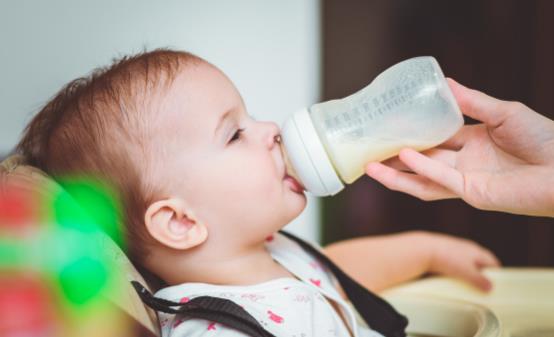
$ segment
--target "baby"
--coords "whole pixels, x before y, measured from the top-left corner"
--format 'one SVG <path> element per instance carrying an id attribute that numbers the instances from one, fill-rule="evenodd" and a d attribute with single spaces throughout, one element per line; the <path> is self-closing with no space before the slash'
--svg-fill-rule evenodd
<path id="1" fill-rule="evenodd" d="M 279 128 L 275 123 L 258 121 L 249 116 L 241 96 L 230 80 L 217 68 L 197 56 L 181 51 L 155 50 L 119 60 L 107 68 L 95 70 L 90 76 L 70 82 L 37 114 L 28 126 L 18 148 L 30 162 L 55 177 L 71 175 L 89 175 L 108 181 L 119 192 L 124 208 L 127 253 L 131 260 L 167 283 L 154 296 L 183 304 L 201 296 L 211 296 L 231 300 L 251 315 L 265 329 L 275 336 L 375 336 L 379 334 L 356 323 L 352 310 L 345 301 L 343 292 L 326 265 L 312 253 L 278 231 L 300 214 L 307 204 L 304 193 L 286 171 L 279 143 Z M 412 232 L 377 238 L 364 238 L 332 245 L 327 250 L 330 257 L 367 288 L 378 290 L 429 272 L 436 272 L 463 278 L 485 289 L 491 286 L 478 270 L 499 264 L 490 252 L 468 241 L 426 233 Z M 224 324 L 178 314 L 159 314 L 163 336 L 246 336 L 246 334 Z"/>

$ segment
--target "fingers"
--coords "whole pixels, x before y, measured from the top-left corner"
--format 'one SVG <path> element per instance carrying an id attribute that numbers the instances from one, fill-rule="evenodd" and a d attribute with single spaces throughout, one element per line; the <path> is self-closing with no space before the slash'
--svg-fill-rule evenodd
<path id="1" fill-rule="evenodd" d="M 463 114 L 475 119 L 481 121 L 490 126 L 495 127 L 502 123 L 506 119 L 509 109 L 505 109 L 503 105 L 505 102 L 487 95 L 479 91 L 468 88 L 458 83 L 449 77 L 447 80 L 450 87 Z"/>
<path id="2" fill-rule="evenodd" d="M 487 292 L 492 289 L 492 284 L 482 272 L 482 269 L 486 267 L 499 267 L 501 264 L 497 257 L 489 250 L 477 244 L 473 243 L 468 251 L 469 255 L 464 260 L 463 264 L 459 264 L 453 271 L 453 276 L 456 276 L 468 282 L 483 291 Z"/>
<path id="3" fill-rule="evenodd" d="M 434 148 L 425 152 L 426 155 L 420 154 L 413 150 L 407 149 L 402 150 L 398 158 L 393 158 L 386 161 L 387 165 L 379 163 L 369 163 L 366 167 L 366 173 L 372 178 L 378 181 L 389 189 L 406 193 L 426 201 L 459 197 L 463 191 L 463 176 L 453 168 L 456 163 L 456 152 L 448 150 Z M 411 170 L 417 174 L 413 174 L 400 171 L 406 171 Z"/>
<path id="4" fill-rule="evenodd" d="M 435 148 L 424 151 L 423 153 L 427 156 L 435 160 L 443 162 L 452 167 L 454 167 L 456 160 L 456 151 L 448 149 L 442 148 Z M 397 157 L 399 156 L 395 156 L 382 162 L 382 164 L 399 171 L 410 172 L 413 171 Z"/>
<path id="5" fill-rule="evenodd" d="M 438 184 L 451 191 L 458 196 L 462 197 L 464 193 L 464 178 L 462 174 L 452 167 L 444 163 L 427 157 L 411 149 L 403 149 L 399 155 L 400 160 L 406 164 L 412 171 Z"/>
<path id="6" fill-rule="evenodd" d="M 392 190 L 404 192 L 420 199 L 429 201 L 432 200 L 454 198 L 457 196 L 447 189 L 431 181 L 427 178 L 404 172 L 399 171 L 395 169 L 379 163 L 369 163 L 366 168 L 366 172 L 369 176 L 378 181 L 386 187 Z"/>
<path id="7" fill-rule="evenodd" d="M 486 267 L 498 267 L 501 265 L 500 262 L 494 254 L 488 250 L 482 247 L 479 247 L 480 251 L 478 256 L 476 256 L 473 262 L 469 264 L 464 268 L 460 270 L 460 277 L 464 279 L 473 285 L 482 290 L 486 292 L 490 291 L 492 288 L 492 283 L 482 274 L 482 269 Z"/>
<path id="8" fill-rule="evenodd" d="M 445 164 L 450 167 L 455 167 L 456 162 L 456 158 L 457 152 L 455 151 L 439 148 L 433 148 L 423 152 L 422 154 L 436 161 L 438 161 Z"/>
<path id="9" fill-rule="evenodd" d="M 498 259 L 493 253 L 486 249 L 482 248 L 482 252 L 480 256 L 477 257 L 476 261 L 478 268 L 493 267 L 500 267 L 501 263 Z"/>
<path id="10" fill-rule="evenodd" d="M 486 277 L 482 273 L 480 269 L 475 266 L 470 266 L 460 271 L 460 278 L 461 278 L 473 285 L 479 289 L 486 292 L 492 290 L 492 282 Z"/>
<path id="11" fill-rule="evenodd" d="M 412 171 L 397 157 L 399 156 L 395 156 L 382 162 L 382 164 L 383 164 L 391 168 L 401 171 Z"/>

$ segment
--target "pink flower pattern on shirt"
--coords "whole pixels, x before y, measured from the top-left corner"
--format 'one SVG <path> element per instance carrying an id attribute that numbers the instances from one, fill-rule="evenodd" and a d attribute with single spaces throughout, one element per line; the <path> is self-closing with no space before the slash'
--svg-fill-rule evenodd
<path id="1" fill-rule="evenodd" d="M 174 328 L 176 327 L 184 321 L 183 319 L 176 319 L 173 323 L 172 327 Z"/>
<path id="2" fill-rule="evenodd" d="M 283 317 L 280 316 L 274 313 L 270 310 L 267 311 L 267 312 L 269 316 L 269 320 L 270 319 L 275 322 L 279 324 L 283 323 L 284 320 Z"/>
<path id="3" fill-rule="evenodd" d="M 310 282 L 318 287 L 321 287 L 321 280 L 317 279 L 310 278 Z"/>

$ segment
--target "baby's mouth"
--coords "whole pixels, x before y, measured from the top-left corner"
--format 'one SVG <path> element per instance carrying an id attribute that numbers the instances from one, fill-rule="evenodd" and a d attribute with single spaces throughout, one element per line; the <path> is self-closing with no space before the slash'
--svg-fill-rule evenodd
<path id="1" fill-rule="evenodd" d="M 290 185 L 292 190 L 297 193 L 303 193 L 304 189 L 304 188 L 296 179 L 291 176 L 287 174 L 286 174 L 284 178 L 285 181 Z"/>
<path id="2" fill-rule="evenodd" d="M 299 181 L 301 180 L 297 176 L 295 172 L 283 147 L 281 142 L 279 145 L 284 165 L 284 173 L 283 180 L 287 181 L 291 187 L 292 190 L 297 193 L 302 193 L 305 189 L 303 185 Z"/>

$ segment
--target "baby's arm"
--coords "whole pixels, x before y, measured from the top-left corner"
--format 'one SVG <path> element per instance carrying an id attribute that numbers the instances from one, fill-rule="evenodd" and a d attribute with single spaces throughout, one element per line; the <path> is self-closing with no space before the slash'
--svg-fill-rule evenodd
<path id="1" fill-rule="evenodd" d="M 484 267 L 493 267 L 501 265 L 491 252 L 472 241 L 442 234 L 419 231 L 412 231 L 399 234 L 358 238 L 338 242 L 325 247 L 325 253 L 348 274 L 370 290 L 379 291 L 392 286 L 418 277 L 426 273 L 438 273 L 462 279 L 485 291 L 491 289 L 491 283 L 479 271 Z"/>

